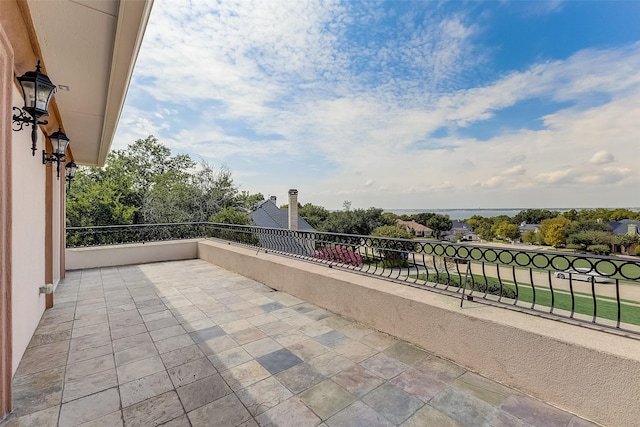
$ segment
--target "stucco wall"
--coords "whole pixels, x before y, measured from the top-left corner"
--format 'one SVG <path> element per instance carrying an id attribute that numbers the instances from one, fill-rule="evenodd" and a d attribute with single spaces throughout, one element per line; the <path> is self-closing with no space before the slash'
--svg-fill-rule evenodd
<path id="1" fill-rule="evenodd" d="M 39 287 L 44 284 L 45 270 L 45 198 L 46 182 L 45 178 L 46 168 L 42 165 L 41 151 L 44 146 L 44 134 L 39 133 L 36 155 L 32 157 L 31 144 L 31 127 L 12 134 L 12 148 L 12 274 L 13 373 L 16 369 L 45 309 L 45 296 L 39 293 Z M 13 105 L 19 106 L 23 104 L 21 92 L 13 87 Z"/>
<path id="2" fill-rule="evenodd" d="M 511 386 L 561 408 L 609 426 L 635 426 L 640 418 L 640 380 L 640 340 L 627 338 L 494 307 L 468 302 L 461 309 L 457 299 L 403 285 L 297 260 L 206 240 L 198 243 L 198 257 L 330 310 L 406 340 L 495 380 Z"/>
<path id="3" fill-rule="evenodd" d="M 181 240 L 179 241 L 157 242 L 108 246 L 66 249 L 65 254 L 66 270 L 73 270 L 112 266 L 137 264 L 175 260 L 193 259 L 197 258 L 197 240 Z"/>

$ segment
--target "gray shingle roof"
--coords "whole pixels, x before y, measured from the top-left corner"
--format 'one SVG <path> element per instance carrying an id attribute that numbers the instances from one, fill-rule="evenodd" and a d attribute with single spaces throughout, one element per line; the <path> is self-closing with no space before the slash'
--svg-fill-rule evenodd
<path id="1" fill-rule="evenodd" d="M 270 200 L 266 200 L 261 203 L 258 206 L 250 215 L 256 226 L 283 229 L 288 229 L 288 209 L 284 208 L 279 208 Z M 305 219 L 298 215 L 298 230 L 303 231 L 316 231 Z"/>
<path id="2" fill-rule="evenodd" d="M 619 221 L 613 222 L 606 222 L 611 227 L 613 234 L 620 235 L 628 233 L 628 226 L 631 224 L 636 225 L 637 229 L 640 229 L 640 221 L 636 220 L 624 219 Z"/>

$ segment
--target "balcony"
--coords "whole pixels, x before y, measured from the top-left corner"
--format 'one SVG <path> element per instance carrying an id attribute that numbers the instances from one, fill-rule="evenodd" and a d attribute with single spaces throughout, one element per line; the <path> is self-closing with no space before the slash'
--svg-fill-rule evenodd
<path id="1" fill-rule="evenodd" d="M 579 416 L 608 425 L 630 425 L 638 417 L 636 376 L 640 366 L 640 346 L 631 323 L 596 317 L 562 309 L 534 308 L 472 287 L 421 283 L 420 273 L 429 277 L 431 267 L 440 266 L 453 277 L 481 265 L 486 276 L 501 275 L 505 289 L 511 283 L 499 268 L 491 274 L 489 262 L 464 263 L 460 246 L 446 245 L 438 256 L 402 242 L 367 242 L 337 235 L 305 235 L 286 231 L 216 225 L 97 229 L 76 231 L 76 242 L 92 242 L 138 241 L 146 242 L 68 249 L 67 264 L 76 267 L 56 289 L 54 308 L 46 312 L 14 378 L 14 413 L 6 425 L 162 425 L 270 425 L 277 426 L 330 425 L 514 425 L 577 426 L 596 425 Z M 624 296 L 629 283 L 615 276 L 602 296 L 597 283 L 569 284 L 567 291 L 558 284 L 555 293 L 572 295 L 594 287 L 596 300 L 606 301 L 615 289 Z M 364 258 L 380 257 L 376 262 L 358 264 L 319 258 L 315 248 L 338 247 L 338 243 Z M 545 291 L 533 271 L 531 281 L 539 296 Z M 527 286 L 514 272 L 521 296 Z M 176 236 L 196 239 L 150 242 Z M 620 313 L 625 313 L 626 298 L 619 298 Z M 384 260 L 411 261 L 392 265 Z M 432 256 L 454 259 L 441 262 Z M 629 275 L 633 265 L 624 268 Z"/>

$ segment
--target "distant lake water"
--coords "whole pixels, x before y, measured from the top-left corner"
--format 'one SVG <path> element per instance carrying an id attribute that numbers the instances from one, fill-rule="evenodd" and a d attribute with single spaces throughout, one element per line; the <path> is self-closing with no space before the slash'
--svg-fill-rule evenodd
<path id="1" fill-rule="evenodd" d="M 430 212 L 439 214 L 448 215 L 453 220 L 462 220 L 467 219 L 475 215 L 486 217 L 491 217 L 505 215 L 512 217 L 528 208 L 483 209 L 475 208 L 477 209 L 385 209 L 386 212 L 391 212 L 398 215 L 410 215 L 425 212 Z M 573 208 L 539 208 L 553 211 L 564 212 Z M 638 211 L 640 208 L 627 208 L 633 211 Z M 583 210 L 589 208 L 576 208 L 576 210 Z"/>

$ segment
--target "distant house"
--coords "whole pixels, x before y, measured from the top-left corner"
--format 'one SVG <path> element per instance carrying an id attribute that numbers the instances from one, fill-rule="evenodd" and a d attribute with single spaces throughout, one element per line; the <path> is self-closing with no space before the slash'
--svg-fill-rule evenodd
<path id="1" fill-rule="evenodd" d="M 432 229 L 413 220 L 409 221 L 404 221 L 400 219 L 396 219 L 396 226 L 404 229 L 408 232 L 416 236 L 425 237 L 430 237 L 434 234 Z"/>
<path id="2" fill-rule="evenodd" d="M 311 232 L 317 232 L 305 219 L 298 215 L 298 211 L 297 190 L 291 189 L 289 192 L 289 204 L 288 208 L 279 208 L 276 204 L 276 197 L 271 197 L 259 204 L 256 208 L 250 215 L 256 226 L 296 231 Z M 288 252 L 306 256 L 313 256 L 315 252 L 315 239 L 313 235 L 295 236 L 289 234 L 275 235 L 277 234 L 263 233 L 259 233 L 258 238 L 262 247 L 266 249 L 277 250 L 284 250 Z"/>
<path id="3" fill-rule="evenodd" d="M 634 236 L 640 236 L 640 221 L 636 220 L 624 219 L 623 220 L 612 222 L 607 222 L 607 225 L 611 228 L 613 235 L 621 235 L 628 234 Z"/>
<path id="4" fill-rule="evenodd" d="M 623 220 L 612 222 L 607 222 L 607 224 L 611 229 L 613 234 L 619 236 L 626 235 L 633 236 L 637 238 L 640 237 L 640 221 L 636 220 L 624 219 Z M 612 248 L 613 252 L 630 255 L 635 254 L 635 250 L 639 243 L 633 243 L 629 245 L 614 244 Z"/>
<path id="5" fill-rule="evenodd" d="M 442 239 L 454 242 L 459 241 L 478 241 L 480 240 L 477 234 L 473 232 L 473 228 L 468 224 L 462 221 L 452 220 L 452 229 L 442 234 Z"/>
<path id="6" fill-rule="evenodd" d="M 540 228 L 540 224 L 528 224 L 524 222 L 519 225 L 519 230 L 521 235 L 528 231 L 533 231 L 534 233 L 538 233 Z"/>

